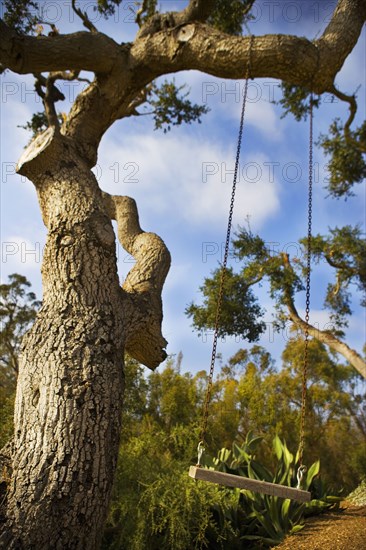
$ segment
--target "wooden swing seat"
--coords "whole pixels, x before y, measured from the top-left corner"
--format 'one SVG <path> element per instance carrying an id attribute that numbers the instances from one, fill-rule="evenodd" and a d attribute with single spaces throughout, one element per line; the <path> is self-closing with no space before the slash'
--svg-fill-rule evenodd
<path id="1" fill-rule="evenodd" d="M 295 500 L 302 502 L 307 502 L 311 500 L 311 493 L 307 491 L 291 487 L 248 478 L 236 475 L 216 471 L 196 466 L 190 466 L 189 472 L 189 476 L 196 480 L 198 480 L 215 483 L 226 486 L 249 490 L 262 493 L 273 496 Z"/>

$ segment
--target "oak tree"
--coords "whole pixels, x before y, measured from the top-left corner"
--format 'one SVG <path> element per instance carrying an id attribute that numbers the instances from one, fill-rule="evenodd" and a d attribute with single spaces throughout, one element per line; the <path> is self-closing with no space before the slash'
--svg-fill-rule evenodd
<path id="1" fill-rule="evenodd" d="M 118 42 L 98 30 L 75 0 L 71 0 L 71 6 L 86 29 L 68 34 L 40 18 L 39 2 L 5 0 L 6 14 L 0 25 L 0 67 L 21 75 L 34 75 L 36 89 L 43 101 L 45 117 L 33 122 L 37 135 L 19 160 L 18 173 L 29 178 L 35 186 L 44 223 L 48 233 L 42 264 L 43 302 L 32 330 L 26 335 L 20 360 L 15 411 L 15 434 L 7 459 L 7 489 L 0 543 L 5 548 L 93 549 L 98 546 L 109 503 L 120 438 L 123 389 L 123 358 L 126 351 L 135 359 L 154 370 L 165 357 L 166 341 L 161 333 L 162 309 L 161 292 L 170 264 L 170 254 L 160 237 L 141 230 L 136 202 L 130 197 L 112 196 L 102 191 L 92 171 L 103 136 L 116 120 L 138 115 L 140 106 L 152 100 L 157 125 L 196 121 L 205 112 L 171 87 L 157 88 L 156 79 L 166 74 L 192 69 L 223 78 L 241 79 L 250 54 L 252 78 L 272 77 L 294 86 L 311 88 L 316 94 L 333 93 L 335 77 L 357 42 L 366 17 L 366 6 L 364 0 L 339 0 L 329 23 L 322 35 L 313 40 L 304 37 L 272 34 L 251 38 L 239 35 L 253 1 L 187 0 L 179 12 L 159 13 L 156 0 L 137 1 L 136 20 L 139 27 L 133 42 Z M 63 96 L 59 83 L 83 78 L 83 70 L 95 76 L 76 98 L 69 113 L 60 117 L 56 105 Z M 117 274 L 115 236 L 111 220 L 117 221 L 119 243 L 137 260 L 121 288 Z M 94 6 L 107 17 L 113 14 L 121 0 L 97 0 Z"/>

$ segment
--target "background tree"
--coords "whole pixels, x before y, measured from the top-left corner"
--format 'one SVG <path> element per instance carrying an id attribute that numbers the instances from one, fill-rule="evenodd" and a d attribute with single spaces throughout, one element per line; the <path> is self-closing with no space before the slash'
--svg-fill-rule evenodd
<path id="1" fill-rule="evenodd" d="M 15 390 L 19 367 L 19 358 L 23 336 L 33 323 L 41 303 L 36 298 L 34 292 L 27 292 L 31 285 L 24 276 L 12 273 L 9 277 L 9 284 L 0 284 L 0 318 L 1 328 L 0 351 L 0 416 L 2 420 L 0 430 L 0 448 L 8 441 L 13 432 L 13 418 Z"/>
<path id="2" fill-rule="evenodd" d="M 210 408 L 210 419 L 207 439 L 211 450 L 223 447 L 230 448 L 234 440 L 243 440 L 249 432 L 264 436 L 269 446 L 276 433 L 285 439 L 290 450 L 295 452 L 299 444 L 299 420 L 301 404 L 303 356 L 303 338 L 293 335 L 288 341 L 282 355 L 282 365 L 277 365 L 266 350 L 256 344 L 250 349 L 240 349 L 220 370 L 215 381 L 212 402 Z M 334 355 L 329 354 L 324 344 L 314 339 L 309 342 L 309 352 L 307 414 L 305 441 L 305 462 L 309 464 L 320 459 L 322 467 L 322 476 L 333 488 L 351 490 L 365 474 L 365 463 L 363 459 L 365 441 L 365 389 L 362 384 L 363 379 L 351 366 L 339 363 Z M 268 446 L 264 445 L 258 452 L 259 460 L 269 468 L 275 466 Z M 343 456 L 344 466 L 338 469 Z"/>
<path id="3" fill-rule="evenodd" d="M 181 357 L 169 359 L 165 367 L 138 382 L 139 393 L 136 397 L 135 361 L 126 360 L 126 403 L 135 403 L 135 407 L 126 406 L 123 422 L 127 428 L 123 432 L 111 509 L 105 531 L 103 548 L 205 548 L 257 548 L 258 542 L 251 545 L 243 536 L 257 534 L 260 528 L 248 511 L 240 493 L 210 484 L 196 484 L 187 475 L 188 465 L 196 460 L 204 391 L 202 387 L 203 373 L 192 374 L 180 372 Z M 298 446 L 298 420 L 301 397 L 301 338 L 294 336 L 287 344 L 281 365 L 277 365 L 266 350 L 256 345 L 249 349 L 241 349 L 222 366 L 214 381 L 207 439 L 209 454 L 204 456 L 208 461 L 215 456 L 227 457 L 234 443 L 241 447 L 251 432 L 264 438 L 252 456 L 263 467 L 275 471 L 278 463 L 272 448 L 273 438 L 280 433 L 292 453 Z M 314 496 L 329 486 L 336 493 L 346 494 L 355 487 L 366 470 L 364 455 L 365 437 L 365 396 L 359 383 L 360 377 L 352 367 L 337 364 L 334 357 L 329 356 L 325 346 L 315 339 L 310 344 L 308 428 L 306 432 L 306 460 L 307 465 L 320 460 L 320 477 L 313 489 Z M 167 402 L 175 414 L 161 414 Z M 188 403 L 182 403 L 178 397 L 183 388 Z M 265 514 L 269 524 L 277 522 L 274 511 L 273 516 Z M 171 403 L 179 403 L 184 414 L 174 407 Z"/>
<path id="4" fill-rule="evenodd" d="M 36 188 L 43 220 L 48 231 L 42 266 L 43 286 L 43 305 L 30 332 L 26 336 L 20 361 L 15 412 L 15 434 L 9 459 L 13 469 L 0 542 L 6 547 L 94 548 L 98 545 L 109 502 L 119 446 L 123 387 L 123 357 L 125 352 L 150 368 L 155 368 L 165 357 L 166 342 L 161 333 L 162 306 L 161 292 L 170 263 L 170 255 L 160 237 L 141 230 L 135 202 L 130 197 L 111 196 L 102 192 L 92 171 L 102 137 L 116 120 L 136 115 L 147 100 L 154 81 L 162 75 L 192 69 L 225 78 L 240 78 L 250 55 L 252 78 L 270 76 L 298 86 L 310 86 L 319 94 L 333 91 L 335 77 L 357 42 L 365 20 L 366 6 L 362 0 L 340 0 L 324 33 L 314 41 L 294 36 L 267 35 L 251 38 L 236 36 L 253 2 L 230 2 L 234 24 L 225 28 L 226 34 L 218 29 L 218 14 L 228 15 L 227 2 L 190 0 L 180 12 L 158 13 L 156 1 L 140 2 L 135 16 L 140 28 L 133 43 L 120 43 L 100 32 L 74 0 L 70 3 L 86 31 L 67 34 L 37 17 L 32 10 L 39 2 L 7 0 L 5 20 L 1 21 L 0 58 L 1 68 L 35 76 L 35 87 L 43 102 L 48 128 L 31 143 L 19 161 L 18 172 L 31 180 Z M 79 79 L 83 70 L 93 73 L 95 77 L 77 97 L 69 113 L 60 119 L 55 104 L 64 97 L 59 87 L 61 82 Z M 121 289 L 117 274 L 114 231 L 110 219 L 117 221 L 119 241 L 136 260 Z M 184 98 L 168 114 L 172 122 L 195 121 L 203 111 L 186 104 Z M 107 16 L 112 14 L 120 0 L 96 2 L 95 7 Z M 164 94 L 155 112 L 161 117 L 167 103 Z"/>
<path id="5" fill-rule="evenodd" d="M 361 292 L 361 305 L 364 305 L 366 244 L 360 227 L 346 226 L 342 228 L 331 229 L 328 236 L 316 235 L 312 238 L 312 258 L 315 263 L 326 262 L 335 272 L 334 282 L 329 282 L 324 300 L 324 307 L 329 311 L 330 327 L 323 330 L 306 323 L 299 314 L 295 304 L 296 293 L 303 291 L 306 274 L 306 267 L 301 259 L 305 257 L 306 239 L 299 240 L 304 252 L 299 258 L 291 259 L 288 253 L 274 253 L 260 236 L 252 234 L 250 228 L 240 228 L 236 237 L 233 241 L 233 254 L 240 261 L 242 268 L 239 274 L 227 269 L 223 307 L 223 312 L 220 333 L 246 337 L 251 341 L 256 340 L 265 327 L 258 316 L 259 308 L 251 287 L 262 283 L 266 278 L 269 282 L 269 293 L 275 304 L 277 314 L 276 318 L 277 328 L 282 327 L 285 322 L 289 320 L 304 333 L 306 328 L 311 336 L 325 343 L 333 350 L 341 354 L 366 379 L 366 364 L 361 354 L 349 347 L 343 340 L 344 333 L 342 329 L 348 325 L 348 319 L 352 312 L 350 302 L 350 286 Z M 206 278 L 201 289 L 204 299 L 202 305 L 191 304 L 186 311 L 193 320 L 193 325 L 198 331 L 214 327 L 214 311 L 216 307 L 221 268 L 217 268 L 210 278 Z M 249 292 L 253 304 L 248 308 L 246 302 Z M 233 309 L 237 310 L 235 317 L 231 313 Z M 250 312 L 256 308 L 256 315 Z"/>
<path id="6" fill-rule="evenodd" d="M 309 342 L 309 356 L 306 434 L 305 451 L 308 461 L 320 459 L 322 466 L 322 476 L 333 488 L 351 490 L 365 475 L 364 449 L 366 444 L 365 386 L 364 380 L 350 364 L 343 364 L 337 360 L 336 354 L 330 354 L 324 344 L 316 339 Z M 289 340 L 283 353 L 283 367 L 276 377 L 277 395 L 285 412 L 282 416 L 283 424 L 279 426 L 279 433 L 286 433 L 290 444 L 292 431 L 289 419 L 297 426 L 297 417 L 301 400 L 301 388 L 303 353 L 303 338 L 295 337 Z M 339 476 L 338 464 L 343 460 L 345 466 Z M 297 443 L 293 441 L 294 449 Z"/>

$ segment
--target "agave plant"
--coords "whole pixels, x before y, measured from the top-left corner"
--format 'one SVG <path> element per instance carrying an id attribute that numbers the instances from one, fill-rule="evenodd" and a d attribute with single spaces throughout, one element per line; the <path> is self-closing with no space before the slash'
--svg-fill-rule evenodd
<path id="1" fill-rule="evenodd" d="M 302 503 L 274 496 L 270 496 L 248 490 L 235 490 L 239 494 L 236 502 L 237 509 L 227 509 L 225 515 L 227 520 L 229 516 L 234 523 L 233 528 L 241 542 L 239 548 L 248 548 L 249 541 L 256 541 L 263 546 L 272 546 L 280 543 L 286 535 L 295 533 L 303 528 L 303 517 L 305 513 L 318 513 L 340 501 L 339 497 L 328 497 L 324 485 L 316 483 L 320 468 L 320 460 L 310 466 L 302 483 L 305 490 L 310 490 L 316 484 L 317 493 L 320 486 L 320 494 L 309 503 Z M 287 447 L 286 443 L 276 436 L 273 441 L 273 447 L 277 460 L 277 466 L 274 474 L 255 459 L 255 451 L 264 438 L 255 436 L 250 431 L 245 440 L 241 445 L 234 443 L 231 450 L 224 448 L 219 451 L 215 458 L 206 458 L 206 466 L 221 471 L 278 484 L 292 486 L 297 483 L 298 455 L 294 457 Z M 224 517 L 218 518 L 223 521 Z"/>

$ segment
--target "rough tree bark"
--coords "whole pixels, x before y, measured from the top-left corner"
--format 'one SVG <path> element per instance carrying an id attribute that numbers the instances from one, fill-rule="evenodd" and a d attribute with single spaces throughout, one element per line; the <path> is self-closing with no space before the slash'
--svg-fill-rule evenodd
<path id="1" fill-rule="evenodd" d="M 156 18 L 142 27 L 134 43 L 121 45 L 99 32 L 85 32 L 47 37 L 20 36 L 0 21 L 0 65 L 19 74 L 86 70 L 95 72 L 95 79 L 77 98 L 62 128 L 49 128 L 24 154 L 19 164 L 19 173 L 27 176 L 35 184 L 43 217 L 48 233 L 42 268 L 44 294 L 42 307 L 34 326 L 25 339 L 20 364 L 16 403 L 14 440 L 3 454 L 9 463 L 4 477 L 8 487 L 4 521 L 0 537 L 0 546 L 9 549 L 93 549 L 98 547 L 109 500 L 118 451 L 123 388 L 123 357 L 125 350 L 152 369 L 165 358 L 165 341 L 161 333 L 161 291 L 171 258 L 163 242 L 157 236 L 141 231 L 135 203 L 130 199 L 103 194 L 91 170 L 96 162 L 99 141 L 113 122 L 131 114 L 131 108 L 145 86 L 161 75 L 187 69 L 196 69 L 219 77 L 242 78 L 249 54 L 249 37 L 230 37 L 204 24 L 214 1 L 191 0 L 182 12 Z M 251 76 L 279 78 L 297 85 L 305 84 L 320 93 L 331 90 L 336 75 L 356 43 L 366 17 L 366 3 L 362 0 L 340 0 L 332 20 L 322 37 L 315 41 L 294 36 L 270 35 L 255 38 L 252 49 Z M 123 286 L 119 286 L 116 264 L 115 238 L 110 219 L 117 219 L 120 243 L 138 260 Z"/>
<path id="2" fill-rule="evenodd" d="M 32 329 L 26 337 L 20 364 L 15 412 L 15 435 L 11 451 L 13 476 L 8 495 L 8 526 L 0 541 L 7 548 L 93 548 L 98 546 L 107 509 L 118 450 L 123 389 L 123 358 L 125 349 L 151 368 L 155 368 L 166 356 L 164 349 L 167 343 L 160 333 L 162 316 L 160 293 L 170 264 L 170 256 L 164 244 L 156 235 L 143 233 L 139 226 L 136 207 L 131 198 L 102 196 L 93 173 L 76 151 L 73 141 L 50 129 L 31 145 L 20 160 L 18 171 L 32 180 L 37 190 L 43 218 L 48 231 L 42 269 L 44 296 L 42 308 Z M 111 218 L 117 219 L 121 242 L 137 261 L 121 290 L 116 269 L 115 240 Z"/>

